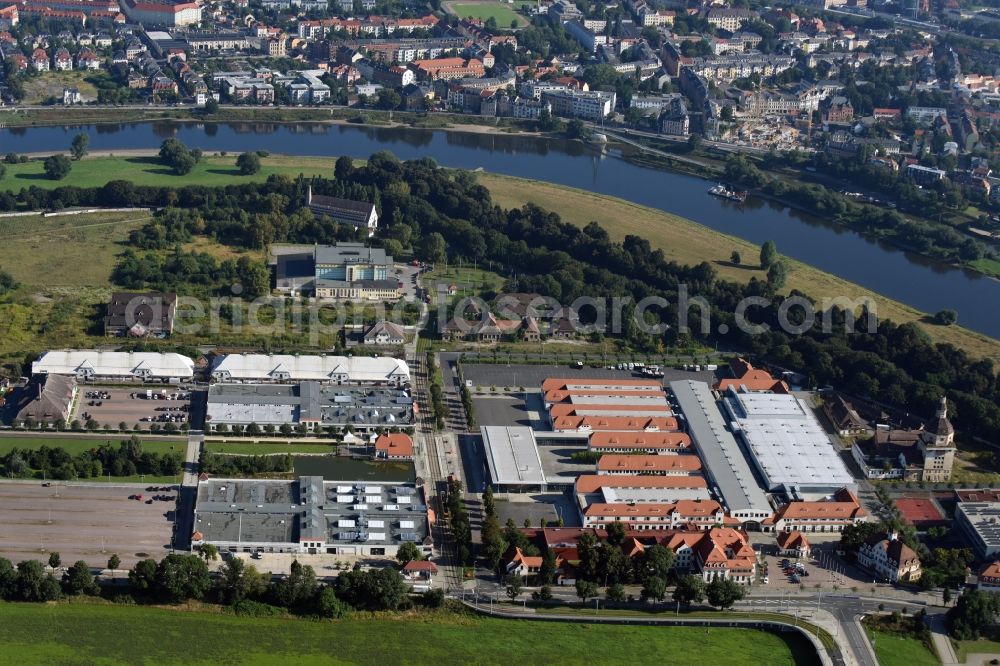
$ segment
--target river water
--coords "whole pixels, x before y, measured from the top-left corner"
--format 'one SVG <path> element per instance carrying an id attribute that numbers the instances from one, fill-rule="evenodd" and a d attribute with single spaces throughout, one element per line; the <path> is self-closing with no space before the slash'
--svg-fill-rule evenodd
<path id="1" fill-rule="evenodd" d="M 266 150 L 290 155 L 366 157 L 379 150 L 389 150 L 401 159 L 431 157 L 444 166 L 468 169 L 480 168 L 497 173 L 542 180 L 618 197 L 688 218 L 711 228 L 758 243 L 774 239 L 780 252 L 930 314 L 947 307 L 958 311 L 961 325 L 1000 339 L 1000 317 L 991 307 L 1000 301 L 1000 282 L 969 271 L 951 267 L 862 236 L 816 217 L 752 197 L 742 208 L 707 194 L 708 182 L 689 176 L 634 165 L 614 155 L 602 155 L 580 143 L 526 136 L 477 134 L 398 128 L 381 128 L 316 124 L 235 123 L 217 124 L 158 122 L 78 127 L 53 127 L 0 129 L 0 153 L 66 150 L 75 133 L 89 132 L 91 150 L 153 149 L 167 137 L 176 137 L 188 145 L 208 151 Z M 728 249 L 720 248 L 720 257 L 728 257 Z M 822 296 L 855 296 L 851 294 L 831 294 Z"/>

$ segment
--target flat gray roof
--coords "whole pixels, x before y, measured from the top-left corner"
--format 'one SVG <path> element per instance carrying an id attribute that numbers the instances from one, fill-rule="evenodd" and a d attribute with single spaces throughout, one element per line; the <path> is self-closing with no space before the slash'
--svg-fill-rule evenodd
<path id="1" fill-rule="evenodd" d="M 314 256 L 316 265 L 345 264 L 365 264 L 370 263 L 380 265 L 389 265 L 393 264 L 393 257 L 386 255 L 383 248 L 367 247 L 362 243 L 339 243 L 333 246 L 327 245 L 316 246 Z M 367 209 L 372 206 L 368 203 L 360 203 Z"/>
<path id="2" fill-rule="evenodd" d="M 725 420 L 711 392 L 707 383 L 688 380 L 678 380 L 670 383 L 670 387 L 686 420 L 689 435 L 710 476 L 728 509 L 731 513 L 752 511 L 769 515 L 773 512 L 734 436 L 727 430 Z"/>
<path id="3" fill-rule="evenodd" d="M 957 507 L 964 515 L 969 523 L 982 540 L 987 548 L 1000 548 L 1000 502 L 958 502 Z"/>
<path id="4" fill-rule="evenodd" d="M 544 485 L 546 481 L 542 468 L 542 464 L 532 428 L 520 426 L 484 426 L 480 428 L 486 455 L 486 459 L 492 481 L 501 485 Z"/>
<path id="5" fill-rule="evenodd" d="M 422 492 L 411 483 L 347 481 L 324 481 L 322 477 L 304 476 L 294 480 L 210 479 L 199 482 L 195 515 L 195 530 L 202 533 L 204 543 L 283 544 L 311 540 L 321 541 L 326 544 L 351 544 L 398 545 L 404 542 L 421 543 L 429 534 L 426 508 Z"/>

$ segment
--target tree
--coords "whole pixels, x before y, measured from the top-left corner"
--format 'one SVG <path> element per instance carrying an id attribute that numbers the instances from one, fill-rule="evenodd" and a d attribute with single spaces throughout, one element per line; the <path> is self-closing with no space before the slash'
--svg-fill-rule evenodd
<path id="1" fill-rule="evenodd" d="M 149 559 L 138 561 L 129 573 L 128 578 L 131 587 L 137 592 L 143 595 L 151 595 L 155 592 L 157 569 L 157 564 L 155 560 Z"/>
<path id="2" fill-rule="evenodd" d="M 626 594 L 624 586 L 619 583 L 608 587 L 606 593 L 606 597 L 608 601 L 619 603 L 626 601 Z"/>
<path id="3" fill-rule="evenodd" d="M 73 139 L 71 143 L 71 153 L 74 160 L 79 160 L 87 154 L 89 146 L 89 135 L 86 133 L 78 133 Z"/>
<path id="4" fill-rule="evenodd" d="M 784 263 L 780 261 L 777 261 L 770 266 L 767 273 L 767 282 L 769 287 L 774 290 L 779 290 L 783 288 L 786 282 L 787 276 L 787 270 Z"/>
<path id="5" fill-rule="evenodd" d="M 575 585 L 577 594 L 584 604 L 590 598 L 596 597 L 598 594 L 598 588 L 595 582 L 584 580 L 577 580 Z"/>
<path id="6" fill-rule="evenodd" d="M 341 156 L 335 161 L 334 174 L 335 178 L 339 181 L 345 181 L 351 178 L 354 171 L 354 167 L 352 158 L 345 156 Z"/>
<path id="7" fill-rule="evenodd" d="M 557 572 L 557 560 L 555 551 L 548 547 L 542 557 L 542 562 L 539 569 L 538 577 L 538 581 L 544 585 L 548 585 L 554 582 Z"/>
<path id="8" fill-rule="evenodd" d="M 643 600 L 647 600 L 651 599 L 655 601 L 661 601 L 665 598 L 667 586 L 665 579 L 654 576 L 648 576 L 644 582 L 641 592 L 641 596 Z"/>
<path id="9" fill-rule="evenodd" d="M 206 101 L 204 108 L 205 113 L 212 115 L 219 111 L 219 102 L 213 97 L 209 97 Z"/>
<path id="10" fill-rule="evenodd" d="M 49 554 L 48 563 L 49 567 L 54 569 L 61 567 L 61 560 L 59 552 L 53 552 Z"/>
<path id="11" fill-rule="evenodd" d="M 721 609 L 729 608 L 744 597 L 744 591 L 743 587 L 733 580 L 720 577 L 716 577 L 707 585 L 705 591 L 707 600 L 711 605 Z"/>
<path id="12" fill-rule="evenodd" d="M 214 561 L 218 560 L 219 556 L 217 547 L 212 544 L 203 544 L 197 547 L 197 551 L 201 557 L 203 557 L 205 561 Z"/>
<path id="13" fill-rule="evenodd" d="M 246 564 L 244 560 L 237 558 L 230 558 L 221 569 L 217 584 L 220 601 L 225 604 L 234 605 L 245 599 L 259 597 L 264 593 L 267 587 L 267 579 L 266 575 L 259 573 L 253 565 Z"/>
<path id="14" fill-rule="evenodd" d="M 99 593 L 99 588 L 86 562 L 82 561 L 78 561 L 64 573 L 63 579 L 63 588 L 66 594 L 75 595 L 95 595 Z"/>
<path id="15" fill-rule="evenodd" d="M 508 597 L 513 601 L 521 594 L 523 587 L 523 578 L 518 574 L 509 574 L 504 578 L 505 592 Z"/>
<path id="16" fill-rule="evenodd" d="M 593 534 L 589 532 L 584 532 L 581 536 L 578 542 L 577 549 L 579 560 L 577 571 L 578 578 L 590 581 L 596 580 L 598 576 L 600 560 L 597 545 L 597 541 Z"/>
<path id="17" fill-rule="evenodd" d="M 72 166 L 70 159 L 64 155 L 53 155 L 45 159 L 43 166 L 44 171 L 47 177 L 52 180 L 60 180 L 64 178 L 70 173 Z"/>
<path id="18" fill-rule="evenodd" d="M 778 253 L 774 241 L 768 240 L 763 243 L 760 250 L 760 268 L 767 270 L 778 260 Z"/>
<path id="19" fill-rule="evenodd" d="M 414 543 L 410 542 L 405 542 L 398 547 L 396 558 L 399 563 L 404 565 L 411 561 L 418 561 L 422 559 L 421 553 Z"/>
<path id="20" fill-rule="evenodd" d="M 637 575 L 639 582 L 643 582 L 650 577 L 656 577 L 667 581 L 674 567 L 675 556 L 672 550 L 659 544 L 655 544 L 644 551 L 637 566 Z"/>
<path id="21" fill-rule="evenodd" d="M 0 558 L 0 599 L 13 599 L 16 591 L 17 572 L 10 560 L 4 558 Z"/>
<path id="22" fill-rule="evenodd" d="M 330 619 L 338 619 L 347 615 L 351 608 L 336 596 L 334 588 L 329 586 L 325 586 L 319 590 L 316 596 L 315 605 L 315 614 L 320 617 Z"/>
<path id="23" fill-rule="evenodd" d="M 959 640 L 970 640 L 978 638 L 984 630 L 993 624 L 1000 610 L 1000 598 L 993 594 L 975 589 L 967 589 L 957 600 L 955 605 L 946 613 L 946 619 L 950 635 Z"/>
<path id="24" fill-rule="evenodd" d="M 1 164 L 0 165 L 0 180 L 1 180 L 5 177 L 7 169 L 5 165 Z"/>
<path id="25" fill-rule="evenodd" d="M 605 543 L 600 550 L 600 567 L 603 581 L 607 584 L 612 584 L 626 582 L 630 579 L 631 575 L 632 564 L 630 560 L 620 547 L 615 546 Z"/>
<path id="26" fill-rule="evenodd" d="M 487 484 L 482 496 L 484 515 L 487 516 L 491 516 L 496 514 L 496 509 L 493 490 L 491 486 Z"/>
<path id="27" fill-rule="evenodd" d="M 942 592 L 942 600 L 944 605 L 947 606 L 950 604 L 952 597 L 951 589 L 945 585 Z"/>
<path id="28" fill-rule="evenodd" d="M 241 175 L 252 175 L 258 173 L 261 167 L 260 157 L 256 152 L 248 151 L 240 154 L 236 161 L 236 165 Z"/>
<path id="29" fill-rule="evenodd" d="M 424 236 L 418 244 L 416 255 L 428 263 L 443 263 L 447 257 L 447 246 L 443 235 L 437 232 L 433 232 Z"/>
<path id="30" fill-rule="evenodd" d="M 617 547 L 621 546 L 624 543 L 626 534 L 625 525 L 621 522 L 612 522 L 606 526 L 606 540 L 609 545 Z"/>
<path id="31" fill-rule="evenodd" d="M 290 569 L 290 573 L 282 579 L 272 584 L 269 594 L 275 604 L 294 610 L 300 610 L 309 604 L 314 597 L 318 586 L 313 568 L 307 565 L 301 565 L 297 560 L 293 560 Z M 401 576 L 397 572 L 392 571 L 393 575 L 401 580 Z"/>
<path id="32" fill-rule="evenodd" d="M 4 295 L 18 287 L 19 285 L 12 275 L 0 269 L 0 296 Z"/>
<path id="33" fill-rule="evenodd" d="M 705 590 L 705 584 L 703 579 L 699 576 L 692 575 L 681 577 L 674 590 L 672 597 L 675 601 L 682 603 L 686 606 L 690 606 L 693 603 L 699 603 L 704 598 Z"/>
<path id="34" fill-rule="evenodd" d="M 156 576 L 156 590 L 159 597 L 164 600 L 176 603 L 188 599 L 201 599 L 211 586 L 211 580 L 206 562 L 196 555 L 169 554 L 158 564 Z"/>
<path id="35" fill-rule="evenodd" d="M 587 131 L 583 122 L 577 119 L 572 119 L 567 125 L 566 134 L 567 138 L 574 139 L 585 139 L 587 135 Z"/>
<path id="36" fill-rule="evenodd" d="M 953 325 L 957 322 L 958 314 L 956 310 L 952 309 L 946 309 L 938 311 L 933 317 L 934 324 L 936 324 L 947 326 Z"/>
<path id="37" fill-rule="evenodd" d="M 194 167 L 200 158 L 201 152 L 197 149 L 193 151 L 180 141 L 174 138 L 168 138 L 161 145 L 159 152 L 159 157 L 164 164 L 168 166 L 178 175 L 184 175 L 190 172 Z"/>
<path id="38" fill-rule="evenodd" d="M 116 570 L 120 567 L 121 563 L 121 559 L 117 554 L 113 554 L 109 559 L 107 563 L 107 569 L 112 570 Z"/>
<path id="39" fill-rule="evenodd" d="M 38 602 L 51 601 L 59 598 L 61 593 L 59 584 L 51 574 L 45 571 L 41 563 L 35 560 L 21 561 L 17 566 L 17 572 L 15 583 L 14 598 L 21 601 Z"/>
<path id="40" fill-rule="evenodd" d="M 741 255 L 739 251 L 732 251 L 730 260 L 732 264 L 736 265 L 740 265 L 742 260 Z"/>
<path id="41" fill-rule="evenodd" d="M 445 591 L 440 588 L 433 588 L 424 591 L 421 596 L 421 603 L 430 608 L 439 608 L 443 606 L 445 601 Z"/>

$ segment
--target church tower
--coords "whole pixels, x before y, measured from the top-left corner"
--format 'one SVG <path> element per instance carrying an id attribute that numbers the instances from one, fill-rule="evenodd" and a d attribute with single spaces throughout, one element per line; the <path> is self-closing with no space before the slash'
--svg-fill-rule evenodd
<path id="1" fill-rule="evenodd" d="M 936 422 L 925 431 L 920 443 L 920 449 L 924 456 L 923 473 L 923 480 L 931 482 L 945 481 L 949 480 L 954 462 L 955 449 L 954 440 L 954 429 L 948 417 L 947 398 L 942 396 L 936 415 Z"/>

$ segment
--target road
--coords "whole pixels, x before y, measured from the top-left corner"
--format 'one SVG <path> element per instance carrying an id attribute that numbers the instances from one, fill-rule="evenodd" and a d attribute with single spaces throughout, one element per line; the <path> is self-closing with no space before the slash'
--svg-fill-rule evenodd
<path id="1" fill-rule="evenodd" d="M 185 551 L 190 550 L 191 536 L 194 530 L 194 511 L 197 494 L 199 471 L 199 461 L 204 439 L 203 430 L 190 430 L 188 437 L 188 443 L 183 468 L 183 477 L 178 496 L 176 521 L 174 522 L 173 549 Z"/>

